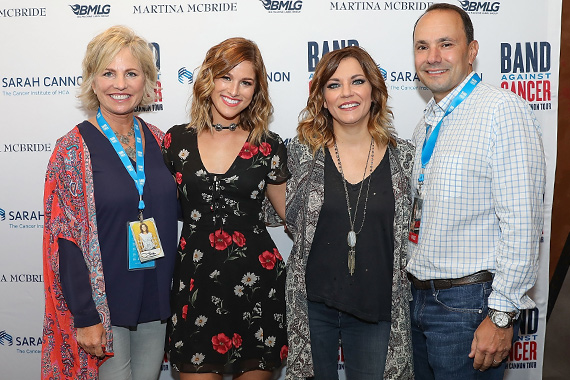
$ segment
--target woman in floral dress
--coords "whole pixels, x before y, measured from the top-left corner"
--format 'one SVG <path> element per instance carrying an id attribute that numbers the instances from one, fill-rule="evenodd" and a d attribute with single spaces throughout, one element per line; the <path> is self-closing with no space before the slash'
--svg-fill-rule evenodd
<path id="1" fill-rule="evenodd" d="M 231 38 L 211 48 L 208 52 L 194 84 L 190 124 L 173 126 L 166 135 L 162 146 L 165 161 L 176 179 L 184 218 L 173 282 L 172 299 L 173 315 L 169 324 L 167 348 L 173 367 L 179 371 L 181 380 L 198 379 L 221 379 L 223 374 L 230 374 L 241 380 L 272 378 L 272 371 L 281 366 L 287 355 L 284 290 L 285 276 L 283 259 L 265 228 L 263 202 L 266 195 L 280 217 L 284 218 L 285 200 L 285 182 L 290 175 L 286 165 L 286 149 L 280 137 L 268 130 L 268 120 L 273 110 L 269 99 L 266 71 L 258 48 L 254 42 L 241 38 Z"/>

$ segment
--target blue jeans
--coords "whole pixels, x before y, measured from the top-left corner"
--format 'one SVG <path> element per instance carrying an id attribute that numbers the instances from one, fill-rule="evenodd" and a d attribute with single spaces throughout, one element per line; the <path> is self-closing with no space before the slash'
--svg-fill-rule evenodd
<path id="1" fill-rule="evenodd" d="M 114 356 L 106 360 L 99 368 L 99 380 L 157 380 L 160 374 L 162 364 L 164 356 L 164 349 L 166 330 L 166 324 L 159 321 L 138 324 L 137 329 L 133 330 L 124 327 L 112 326 L 113 336 L 113 344 Z"/>
<path id="2" fill-rule="evenodd" d="M 391 324 L 387 321 L 381 321 L 377 323 L 371 323 L 363 321 L 349 314 L 341 312 L 322 303 L 308 301 L 308 312 L 312 355 L 315 373 L 314 380 L 331 380 L 338 379 L 338 370 L 339 338 L 342 343 L 345 362 L 345 374 L 347 380 L 373 380 L 382 379 L 386 360 Z"/>
<path id="3" fill-rule="evenodd" d="M 473 359 L 468 358 L 475 330 L 488 314 L 487 299 L 492 290 L 491 282 L 485 283 L 459 286 L 448 289 L 440 290 L 431 289 L 425 290 L 418 290 L 412 285 L 413 300 L 411 304 L 411 322 L 415 376 L 415 380 L 499 380 L 503 379 L 505 367 L 504 361 L 499 367 L 492 367 L 482 372 L 473 368 Z M 519 322 L 514 329 L 516 338 Z"/>

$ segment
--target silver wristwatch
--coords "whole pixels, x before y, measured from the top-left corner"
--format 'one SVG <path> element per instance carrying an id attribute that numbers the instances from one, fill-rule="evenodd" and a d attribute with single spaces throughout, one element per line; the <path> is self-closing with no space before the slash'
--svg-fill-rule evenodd
<path id="1" fill-rule="evenodd" d="M 490 319 L 497 327 L 502 328 L 507 328 L 512 326 L 516 318 L 517 314 L 516 312 L 505 312 L 489 308 L 488 314 Z"/>

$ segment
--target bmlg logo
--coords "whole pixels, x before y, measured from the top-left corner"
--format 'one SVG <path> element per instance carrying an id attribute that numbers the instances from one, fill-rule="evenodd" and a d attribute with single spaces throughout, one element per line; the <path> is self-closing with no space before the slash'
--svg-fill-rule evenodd
<path id="1" fill-rule="evenodd" d="M 103 5 L 97 4 L 99 5 L 86 5 L 74 4 L 76 5 L 69 5 L 75 15 L 79 16 L 88 17 L 104 17 L 109 15 L 111 6 L 109 4 Z"/>
<path id="2" fill-rule="evenodd" d="M 300 0 L 293 1 L 293 0 L 284 1 L 270 0 L 260 0 L 266 10 L 272 13 L 300 13 L 302 6 L 302 1 Z"/>
<path id="3" fill-rule="evenodd" d="M 461 7 L 464 11 L 468 12 L 485 13 L 498 13 L 500 6 L 500 2 L 494 2 L 486 1 L 488 2 L 467 1 L 469 0 L 463 1 L 460 0 Z"/>
<path id="4" fill-rule="evenodd" d="M 4 345 L 11 346 L 13 345 L 13 340 L 12 336 L 8 334 L 5 330 L 1 330 L 3 331 L 0 331 L 0 345 Z"/>
<path id="5" fill-rule="evenodd" d="M 187 81 L 187 84 L 192 84 L 193 82 L 193 73 L 185 67 L 183 67 L 178 70 L 178 81 L 183 84 Z"/>

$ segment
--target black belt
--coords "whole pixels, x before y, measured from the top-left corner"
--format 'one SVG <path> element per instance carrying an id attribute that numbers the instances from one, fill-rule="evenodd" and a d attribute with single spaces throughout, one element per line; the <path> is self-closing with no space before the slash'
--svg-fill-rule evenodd
<path id="1" fill-rule="evenodd" d="M 407 274 L 408 278 L 413 284 L 416 289 L 421 290 L 426 290 L 432 288 L 432 282 L 435 290 L 447 289 L 458 286 L 482 283 L 494 280 L 493 279 L 493 274 L 488 271 L 481 271 L 470 275 L 455 279 L 442 279 L 428 280 L 422 281 L 418 279 L 409 273 Z"/>

